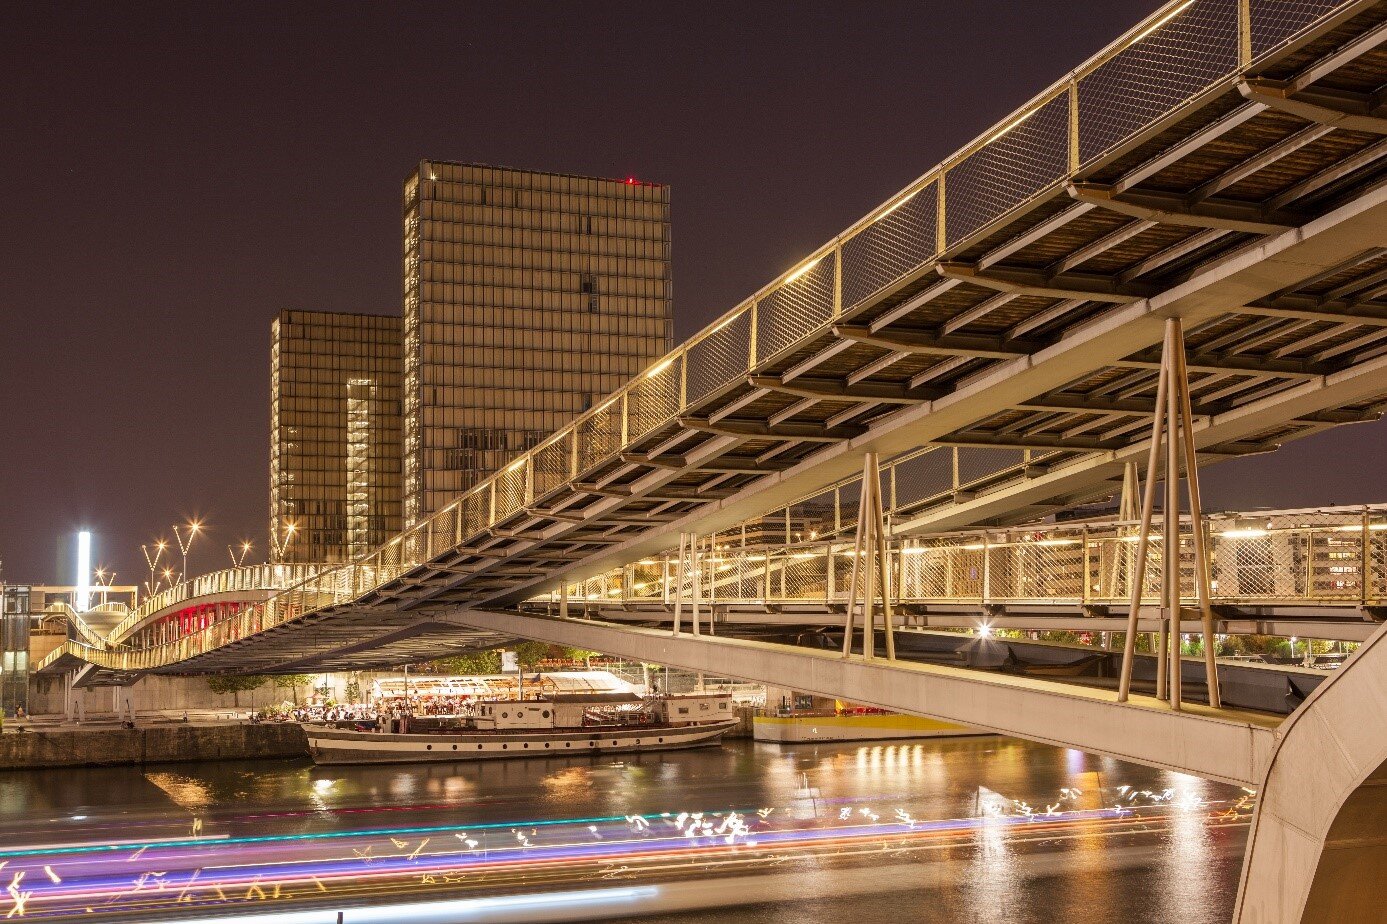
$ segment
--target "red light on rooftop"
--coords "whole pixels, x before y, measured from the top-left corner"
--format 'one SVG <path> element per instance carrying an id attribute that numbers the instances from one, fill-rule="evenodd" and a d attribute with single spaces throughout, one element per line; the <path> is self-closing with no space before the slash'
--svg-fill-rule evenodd
<path id="1" fill-rule="evenodd" d="M 635 178 L 628 176 L 625 181 L 627 185 L 633 185 L 637 182 Z"/>

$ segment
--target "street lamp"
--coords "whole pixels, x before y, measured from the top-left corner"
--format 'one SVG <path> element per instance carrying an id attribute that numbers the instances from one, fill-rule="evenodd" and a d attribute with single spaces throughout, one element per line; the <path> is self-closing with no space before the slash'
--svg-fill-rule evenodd
<path id="1" fill-rule="evenodd" d="M 147 593 L 151 595 L 156 592 L 156 573 L 161 556 L 167 548 L 167 541 L 162 538 L 151 544 L 142 544 L 141 549 L 149 568 L 149 577 L 145 584 Z M 154 551 L 151 553 L 151 546 Z"/>
<path id="2" fill-rule="evenodd" d="M 236 547 L 229 545 L 227 549 L 233 563 L 233 567 L 241 567 L 253 544 L 248 540 L 244 540 L 240 545 L 238 554 Z"/>
<path id="3" fill-rule="evenodd" d="M 284 536 L 282 540 L 272 534 L 271 538 L 275 545 L 275 550 L 276 559 L 282 562 L 285 558 L 289 547 L 296 535 L 298 527 L 292 520 L 285 523 L 283 528 Z"/>
<path id="4" fill-rule="evenodd" d="M 185 537 L 180 531 L 180 527 L 176 525 L 172 527 L 182 555 L 182 569 L 180 573 L 180 582 L 187 581 L 187 565 L 188 553 L 193 541 L 202 529 L 201 522 L 192 519 L 187 525 L 187 533 Z"/>
<path id="5" fill-rule="evenodd" d="M 102 587 L 101 594 L 101 605 L 104 606 L 108 603 L 108 592 L 114 581 L 116 574 L 114 571 L 107 572 L 104 566 L 98 566 L 95 571 L 95 575 L 98 586 Z"/>

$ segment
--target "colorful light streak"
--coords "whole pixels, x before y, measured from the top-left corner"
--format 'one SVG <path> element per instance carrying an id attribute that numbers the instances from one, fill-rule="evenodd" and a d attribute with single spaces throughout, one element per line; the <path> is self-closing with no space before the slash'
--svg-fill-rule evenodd
<path id="1" fill-rule="evenodd" d="M 35 846 L 0 851 L 0 868 L 13 877 L 10 914 L 32 918 L 79 914 L 88 908 L 130 913 L 168 911 L 190 904 L 216 912 L 219 920 L 268 920 L 259 913 L 224 917 L 244 903 L 282 900 L 355 902 L 372 897 L 371 920 L 424 920 L 436 912 L 463 921 L 477 909 L 500 908 L 487 899 L 399 905 L 400 913 L 427 917 L 375 917 L 385 912 L 373 901 L 397 889 L 533 888 L 542 884 L 574 885 L 599 879 L 629 878 L 812 855 L 839 858 L 885 849 L 908 850 L 968 843 L 981 831 L 1030 831 L 1047 838 L 1130 833 L 1162 826 L 1168 817 L 1204 815 L 1212 826 L 1244 824 L 1251 795 L 1225 806 L 1167 792 L 1132 792 L 1123 787 L 1120 804 L 1104 808 L 1064 808 L 1082 795 L 1079 790 L 1062 790 L 1057 802 L 1036 809 L 1015 799 L 1006 813 L 993 808 L 979 817 L 919 820 L 900 807 L 852 805 L 804 821 L 776 809 L 649 814 L 263 835 Z M 321 921 L 321 913 L 305 911 L 302 921 Z M 277 911 L 274 921 L 299 920 Z M 542 901 L 543 895 L 528 894 L 525 901 Z"/>

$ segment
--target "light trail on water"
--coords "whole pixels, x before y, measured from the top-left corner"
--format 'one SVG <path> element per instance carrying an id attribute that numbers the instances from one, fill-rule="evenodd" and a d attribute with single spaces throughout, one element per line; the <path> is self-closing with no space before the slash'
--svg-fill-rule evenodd
<path id="1" fill-rule="evenodd" d="M 1223 804 L 1171 792 L 1128 792 L 1124 786 L 1113 806 L 1082 808 L 1080 790 L 1063 789 L 1054 802 L 1037 809 L 1020 800 L 979 804 L 979 816 L 921 820 L 904 807 L 860 800 L 818 800 L 807 818 L 803 806 L 440 825 L 421 825 L 231 837 L 225 836 L 28 845 L 0 850 L 0 876 L 10 877 L 8 915 L 55 921 L 78 916 L 173 921 L 194 911 L 200 920 L 334 923 L 337 908 L 348 922 L 464 920 L 479 914 L 492 921 L 543 910 L 546 920 L 589 920 L 597 906 L 613 917 L 616 903 L 632 902 L 634 910 L 659 907 L 662 887 L 696 878 L 704 881 L 801 862 L 850 864 L 864 857 L 969 847 L 984 834 L 1020 842 L 1159 833 L 1177 816 L 1218 828 L 1245 824 L 1251 796 Z M 639 887 L 608 889 L 610 880 L 637 880 Z M 388 903 L 408 893 L 420 900 Z"/>

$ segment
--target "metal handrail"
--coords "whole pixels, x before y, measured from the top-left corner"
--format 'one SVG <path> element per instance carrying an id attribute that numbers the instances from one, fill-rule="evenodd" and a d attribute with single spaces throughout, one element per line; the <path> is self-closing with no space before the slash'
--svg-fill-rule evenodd
<path id="1" fill-rule="evenodd" d="M 251 590 L 280 590 L 294 585 L 331 566 L 319 564 L 265 564 L 235 567 L 207 573 L 177 584 L 148 597 L 104 637 L 107 643 L 119 643 L 145 620 L 167 608 L 196 598 L 221 593 Z"/>

